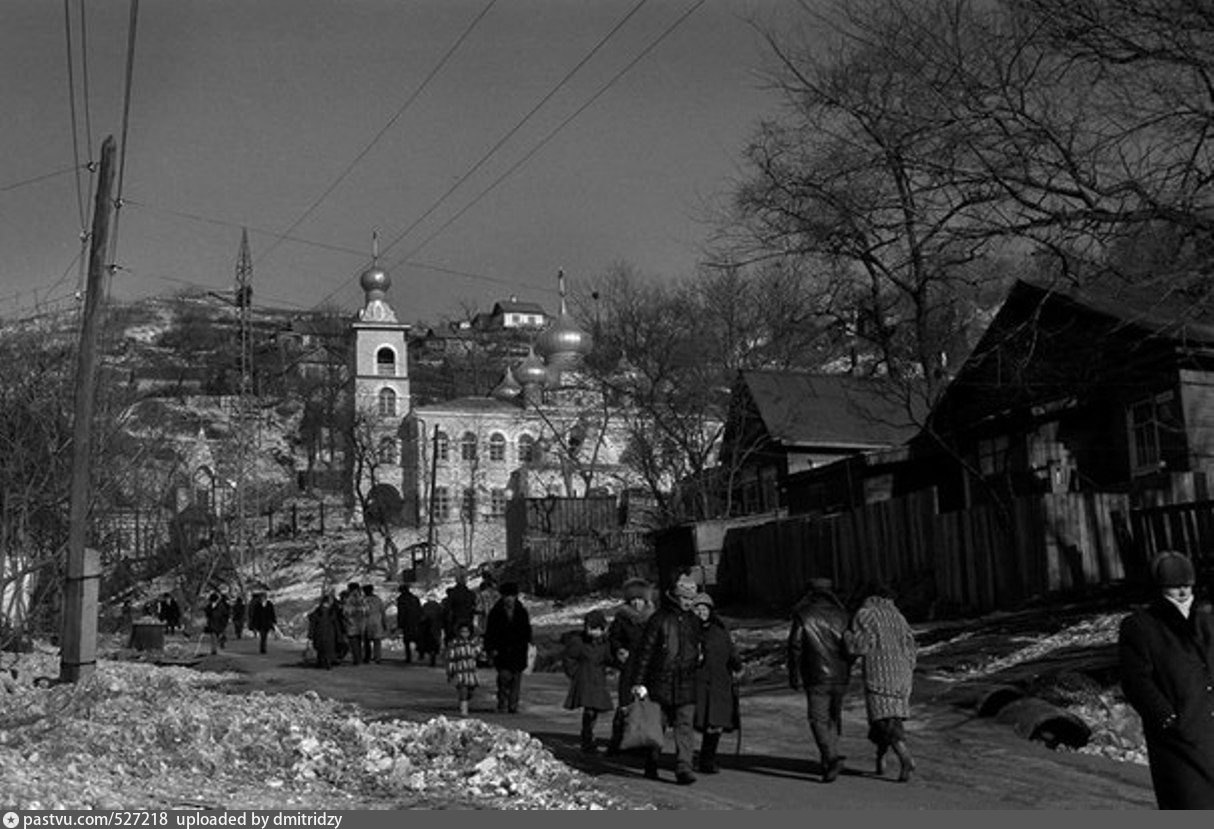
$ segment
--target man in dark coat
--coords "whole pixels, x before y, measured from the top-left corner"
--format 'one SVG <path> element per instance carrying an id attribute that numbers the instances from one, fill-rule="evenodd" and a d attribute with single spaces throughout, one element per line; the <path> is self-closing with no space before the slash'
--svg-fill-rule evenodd
<path id="1" fill-rule="evenodd" d="M 1162 809 L 1214 809 L 1214 617 L 1194 606 L 1195 571 L 1188 558 L 1177 552 L 1162 552 L 1152 561 L 1151 571 L 1158 593 L 1153 602 L 1124 619 L 1119 632 L 1119 654 L 1122 687 L 1126 698 L 1142 719 L 1149 764 L 1158 806 Z"/>
<path id="2" fill-rule="evenodd" d="M 518 713 L 522 676 L 527 667 L 529 646 L 532 640 L 532 629 L 528 612 L 518 600 L 518 586 L 510 581 L 500 587 L 501 596 L 487 616 L 484 647 L 497 671 L 497 712 Z M 470 617 L 466 624 L 471 624 Z"/>
<path id="3" fill-rule="evenodd" d="M 230 615 L 230 607 L 226 598 L 217 592 L 213 592 L 209 595 L 207 604 L 204 610 L 205 623 L 204 632 L 210 635 L 211 655 L 217 654 L 219 649 L 224 648 L 226 644 L 226 630 Z"/>
<path id="4" fill-rule="evenodd" d="M 420 599 L 412 592 L 409 583 L 402 583 L 396 603 L 397 617 L 396 625 L 402 639 L 406 663 L 411 663 L 413 656 L 413 645 L 419 641 L 422 616 L 421 604 Z"/>
<path id="5" fill-rule="evenodd" d="M 231 606 L 231 620 L 234 636 L 238 640 L 242 638 L 243 632 L 246 622 L 246 618 L 247 606 L 242 592 L 237 594 Z"/>
<path id="6" fill-rule="evenodd" d="M 277 622 L 275 607 L 268 597 L 265 591 L 258 591 L 253 594 L 248 613 L 250 630 L 258 636 L 259 642 L 259 652 L 263 654 L 267 653 L 267 640 L 269 635 L 276 627 Z"/>
<path id="7" fill-rule="evenodd" d="M 811 731 L 820 755 L 824 782 L 833 782 L 841 772 L 844 758 L 837 753 L 842 724 L 842 707 L 850 677 L 851 661 L 846 654 L 843 637 L 850 620 L 850 614 L 832 590 L 831 580 L 818 578 L 810 581 L 809 590 L 792 611 L 791 626 L 787 646 L 787 667 L 789 684 L 792 689 L 804 688 Z"/>
<path id="8" fill-rule="evenodd" d="M 636 578 L 627 580 L 623 587 L 623 604 L 616 609 L 608 629 L 608 641 L 613 665 L 619 672 L 617 691 L 618 707 L 613 720 L 611 737 L 608 747 L 608 754 L 617 754 L 622 739 L 624 725 L 623 710 L 631 701 L 631 689 L 634 684 L 631 673 L 637 657 L 645 625 L 653 611 L 650 599 L 650 585 L 645 579 Z"/>
<path id="9" fill-rule="evenodd" d="M 661 605 L 646 624 L 634 670 L 632 694 L 641 697 L 649 696 L 661 706 L 666 727 L 673 727 L 676 748 L 675 761 L 676 782 L 681 785 L 692 784 L 696 779 L 692 769 L 694 746 L 694 726 L 697 670 L 701 661 L 699 621 L 690 609 L 698 591 L 695 581 L 688 576 L 681 576 L 676 583 L 663 597 Z M 643 773 L 650 779 L 657 779 L 661 748 L 654 748 L 648 752 Z"/>
<path id="10" fill-rule="evenodd" d="M 466 572 L 461 568 L 456 571 L 454 585 L 447 589 L 443 602 L 444 610 L 444 633 L 448 640 L 454 638 L 456 628 L 461 624 L 467 624 L 475 632 L 475 618 L 477 603 L 476 594 L 466 585 Z"/>

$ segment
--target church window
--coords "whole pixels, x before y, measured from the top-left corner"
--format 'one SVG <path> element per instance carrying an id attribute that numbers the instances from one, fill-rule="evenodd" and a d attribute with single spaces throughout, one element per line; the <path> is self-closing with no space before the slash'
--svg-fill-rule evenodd
<path id="1" fill-rule="evenodd" d="M 450 444 L 448 436 L 445 432 L 441 431 L 437 433 L 435 440 L 435 451 L 438 462 L 448 462 L 450 454 Z"/>
<path id="2" fill-rule="evenodd" d="M 532 461 L 534 456 L 534 439 L 529 434 L 523 434 L 518 439 L 518 458 L 520 463 L 528 463 Z"/>
<path id="3" fill-rule="evenodd" d="M 396 372 L 396 356 L 393 350 L 387 347 L 380 347 L 376 353 L 376 373 L 381 376 L 395 376 Z"/>
<path id="4" fill-rule="evenodd" d="M 449 518 L 451 504 L 449 488 L 443 486 L 439 486 L 434 488 L 431 506 L 431 511 L 433 516 L 436 521 L 445 521 Z"/>
<path id="5" fill-rule="evenodd" d="M 504 436 L 500 433 L 495 433 L 491 435 L 489 442 L 489 457 L 490 461 L 501 462 L 505 460 L 505 451 L 506 441 Z"/>
<path id="6" fill-rule="evenodd" d="M 392 417 L 396 415 L 396 406 L 397 396 L 394 390 L 389 388 L 380 389 L 378 396 L 378 405 L 379 415 L 383 417 Z"/>
<path id="7" fill-rule="evenodd" d="M 461 440 L 461 459 L 465 461 L 475 461 L 477 458 L 478 443 L 476 435 L 471 432 L 465 432 Z"/>

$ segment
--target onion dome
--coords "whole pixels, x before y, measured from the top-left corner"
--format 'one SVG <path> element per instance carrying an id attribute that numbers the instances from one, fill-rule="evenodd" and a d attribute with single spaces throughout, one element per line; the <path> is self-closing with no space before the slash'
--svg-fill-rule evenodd
<path id="1" fill-rule="evenodd" d="M 531 347 L 527 356 L 515 369 L 514 374 L 518 382 L 524 386 L 533 385 L 546 385 L 549 380 L 549 372 L 543 361 Z"/>
<path id="2" fill-rule="evenodd" d="M 365 322 L 383 322 L 396 323 L 397 319 L 394 311 L 384 298 L 391 285 L 391 281 L 386 271 L 378 266 L 378 238 L 373 235 L 373 260 L 371 266 L 362 273 L 359 282 L 365 294 L 364 307 L 358 317 Z"/>
<path id="3" fill-rule="evenodd" d="M 391 285 L 391 281 L 385 270 L 374 264 L 360 275 L 360 284 L 365 293 L 368 302 L 374 299 L 383 299 Z"/>
<path id="4" fill-rule="evenodd" d="M 506 371 L 503 378 L 492 392 L 492 396 L 498 399 L 508 401 L 517 398 L 522 392 L 522 386 L 515 377 L 511 368 L 507 367 Z"/>
<path id="5" fill-rule="evenodd" d="M 559 370 L 571 368 L 591 351 L 592 343 L 591 336 L 579 327 L 568 313 L 565 293 L 564 274 L 562 269 L 558 274 L 560 298 L 560 311 L 555 321 L 540 334 L 535 343 L 535 350 L 553 368 Z"/>

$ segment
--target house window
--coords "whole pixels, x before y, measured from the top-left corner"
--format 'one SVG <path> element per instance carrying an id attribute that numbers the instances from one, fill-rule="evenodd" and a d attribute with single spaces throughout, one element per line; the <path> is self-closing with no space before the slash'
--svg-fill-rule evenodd
<path id="1" fill-rule="evenodd" d="M 505 488 L 495 488 L 491 490 L 490 513 L 492 517 L 500 517 L 504 515 L 506 511 L 507 497 Z"/>
<path id="2" fill-rule="evenodd" d="M 395 440 L 390 437 L 385 437 L 380 440 L 378 450 L 378 455 L 380 463 L 395 463 L 397 459 L 397 445 Z"/>
<path id="3" fill-rule="evenodd" d="M 378 409 L 380 417 L 392 417 L 396 415 L 396 404 L 397 396 L 394 390 L 389 388 L 380 389 L 378 396 Z"/>
<path id="4" fill-rule="evenodd" d="M 1173 426 L 1172 407 L 1173 395 L 1170 391 L 1129 406 L 1130 452 L 1131 466 L 1134 473 L 1142 473 L 1158 470 L 1162 459 L 1161 448 L 1161 434 Z"/>
<path id="5" fill-rule="evenodd" d="M 476 519 L 476 510 L 477 502 L 475 489 L 470 488 L 466 488 L 463 493 L 461 509 L 461 514 L 462 520 L 468 523 L 475 523 Z"/>
<path id="6" fill-rule="evenodd" d="M 490 461 L 501 462 L 505 460 L 505 448 L 506 444 L 505 437 L 500 433 L 495 433 L 490 437 L 489 444 L 489 457 Z"/>
<path id="7" fill-rule="evenodd" d="M 451 504 L 450 493 L 448 487 L 435 487 L 433 493 L 431 505 L 431 512 L 435 520 L 440 522 L 448 520 L 450 514 Z"/>
<path id="8" fill-rule="evenodd" d="M 381 376 L 395 376 L 396 372 L 395 365 L 396 361 L 394 351 L 387 347 L 380 347 L 376 353 L 376 373 Z"/>
<path id="9" fill-rule="evenodd" d="M 439 431 L 435 438 L 435 452 L 437 460 L 441 462 L 448 462 L 450 453 L 449 438 L 445 432 Z"/>
<path id="10" fill-rule="evenodd" d="M 518 458 L 520 463 L 528 463 L 532 461 L 534 457 L 534 440 L 530 435 L 524 434 L 518 438 L 517 447 L 518 445 Z"/>
<path id="11" fill-rule="evenodd" d="M 986 477 L 1002 474 L 1008 470 L 1008 458 L 1009 438 L 1005 435 L 992 438 L 978 440 L 978 464 L 981 474 Z"/>
<path id="12" fill-rule="evenodd" d="M 471 432 L 465 432 L 461 440 L 461 459 L 464 461 L 475 461 L 477 458 L 478 444 L 476 435 Z"/>

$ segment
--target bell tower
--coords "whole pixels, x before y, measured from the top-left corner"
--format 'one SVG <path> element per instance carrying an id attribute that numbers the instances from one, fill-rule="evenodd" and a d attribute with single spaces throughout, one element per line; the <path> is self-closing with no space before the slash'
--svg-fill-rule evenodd
<path id="1" fill-rule="evenodd" d="M 364 305 L 352 324 L 354 344 L 354 412 L 371 424 L 381 462 L 376 471 L 376 483 L 385 483 L 400 488 L 400 427 L 403 419 L 410 409 L 410 396 L 406 336 L 409 326 L 400 322 L 385 296 L 392 283 L 387 274 L 378 264 L 377 248 L 372 265 L 360 276 L 360 283 L 365 295 Z"/>

